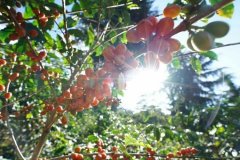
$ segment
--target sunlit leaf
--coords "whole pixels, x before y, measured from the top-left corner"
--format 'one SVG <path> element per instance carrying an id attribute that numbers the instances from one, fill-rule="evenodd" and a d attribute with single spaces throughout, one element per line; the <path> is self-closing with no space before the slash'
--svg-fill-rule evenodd
<path id="1" fill-rule="evenodd" d="M 204 52 L 200 54 L 211 59 L 212 60 L 217 60 L 218 58 L 217 54 L 216 53 L 212 51 L 207 51 L 209 52 Z"/>
<path id="2" fill-rule="evenodd" d="M 198 75 L 199 74 L 200 74 L 202 70 L 202 66 L 200 60 L 195 57 L 192 57 L 190 62 L 192 66 L 192 67 Z"/>
<path id="3" fill-rule="evenodd" d="M 220 16 L 228 18 L 232 18 L 234 11 L 234 7 L 233 3 L 231 3 L 229 4 L 218 10 L 217 9 L 217 14 Z M 222 1 L 223 0 L 210 0 L 210 2 L 213 6 L 214 5 Z"/>
<path id="4" fill-rule="evenodd" d="M 181 63 L 179 58 L 177 57 L 176 57 L 172 60 L 172 64 L 174 68 L 179 69 L 181 68 Z"/>
<path id="5" fill-rule="evenodd" d="M 26 113 L 26 118 L 29 119 L 33 118 L 33 116 L 31 112 L 27 114 Z"/>
<path id="6" fill-rule="evenodd" d="M 27 4 L 25 8 L 25 11 L 23 15 L 24 18 L 31 18 L 35 16 L 35 15 L 32 10 L 30 6 Z"/>

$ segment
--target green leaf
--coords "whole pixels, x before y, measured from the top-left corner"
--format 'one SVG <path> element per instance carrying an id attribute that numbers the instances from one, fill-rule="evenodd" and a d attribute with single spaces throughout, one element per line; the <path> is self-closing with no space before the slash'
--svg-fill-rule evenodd
<path id="1" fill-rule="evenodd" d="M 225 128 L 223 127 L 219 127 L 217 130 L 216 134 L 220 134 L 224 132 L 225 130 Z"/>
<path id="2" fill-rule="evenodd" d="M 47 43 L 45 44 L 46 48 L 51 47 L 52 47 L 56 44 L 54 44 L 54 40 L 51 35 L 47 32 L 46 31 L 44 35 Z"/>
<path id="3" fill-rule="evenodd" d="M 48 52 L 48 56 L 51 58 L 58 59 L 60 58 L 55 54 L 50 52 L 49 54 Z"/>
<path id="4" fill-rule="evenodd" d="M 9 25 L 4 28 L 5 29 L 0 30 L 0 41 L 4 42 L 9 36 L 10 34 L 14 32 L 14 29 L 12 25 Z"/>
<path id="5" fill-rule="evenodd" d="M 25 40 L 23 39 L 21 39 L 17 42 L 16 47 L 16 51 L 19 53 L 24 53 L 28 48 L 28 46 Z"/>
<path id="6" fill-rule="evenodd" d="M 131 145 L 137 144 L 138 143 L 137 139 L 134 138 L 129 135 L 126 135 L 124 141 L 126 146 Z"/>
<path id="7" fill-rule="evenodd" d="M 67 32 L 71 35 L 74 35 L 76 37 L 83 37 L 84 35 L 82 31 L 78 29 L 71 29 Z"/>
<path id="8" fill-rule="evenodd" d="M 93 142 L 93 143 L 97 141 L 98 139 L 98 137 L 94 135 L 89 135 L 88 138 L 88 142 Z"/>
<path id="9" fill-rule="evenodd" d="M 230 4 L 221 9 L 217 10 L 217 14 L 220 16 L 228 18 L 232 18 L 234 11 L 234 5 L 232 4 Z"/>
<path id="10" fill-rule="evenodd" d="M 146 134 L 149 134 L 154 128 L 154 126 L 153 125 L 149 125 L 149 127 L 148 125 L 145 131 Z"/>
<path id="11" fill-rule="evenodd" d="M 125 146 L 131 145 L 136 146 L 145 146 L 145 144 L 139 141 L 133 137 L 129 135 L 125 135 L 125 140 L 124 138 Z"/>
<path id="12" fill-rule="evenodd" d="M 31 112 L 27 114 L 26 115 L 26 119 L 30 119 L 34 117 L 33 116 Z"/>
<path id="13" fill-rule="evenodd" d="M 128 5 L 127 8 L 131 10 L 133 10 L 139 8 L 139 6 L 138 5 L 133 3 L 133 4 Z"/>
<path id="14" fill-rule="evenodd" d="M 75 1 L 73 0 L 66 0 L 66 5 L 69 5 Z"/>
<path id="15" fill-rule="evenodd" d="M 155 127 L 154 130 L 154 135 L 157 141 L 161 140 L 160 139 L 160 132 L 159 128 Z"/>
<path id="16" fill-rule="evenodd" d="M 25 11 L 23 17 L 26 18 L 30 18 L 34 17 L 34 14 L 30 6 L 27 4 L 25 8 Z"/>
<path id="17" fill-rule="evenodd" d="M 67 20 L 67 26 L 70 28 L 76 26 L 78 21 L 77 21 L 76 17 L 68 17 Z"/>
<path id="18" fill-rule="evenodd" d="M 212 60 L 217 60 L 218 58 L 217 54 L 216 53 L 212 51 L 207 51 L 209 52 L 204 52 L 200 54 L 211 59 Z"/>
<path id="19" fill-rule="evenodd" d="M 220 16 L 228 18 L 232 18 L 234 11 L 234 6 L 232 2 L 231 4 L 229 4 L 222 8 L 218 10 L 217 9 L 217 14 Z M 210 0 L 211 5 L 214 5 L 220 2 L 222 2 L 222 0 Z"/>
<path id="20" fill-rule="evenodd" d="M 95 52 L 96 52 L 95 56 L 97 56 L 97 57 L 102 55 L 103 48 L 104 47 L 100 46 L 96 48 Z"/>
<path id="21" fill-rule="evenodd" d="M 117 38 L 118 37 L 114 37 L 117 35 L 117 32 L 114 31 L 109 34 L 109 35 L 111 38 L 111 43 L 114 44 L 116 42 Z"/>
<path id="22" fill-rule="evenodd" d="M 63 42 L 63 38 L 59 35 L 57 35 L 56 43 L 57 49 L 61 52 L 65 52 L 66 50 L 65 45 L 66 47 L 64 40 Z"/>
<path id="23" fill-rule="evenodd" d="M 179 69 L 181 68 L 181 63 L 178 57 L 177 57 L 172 60 L 172 64 L 174 68 Z"/>
<path id="24" fill-rule="evenodd" d="M 125 44 L 127 44 L 128 40 L 127 42 L 126 33 L 126 32 L 122 35 L 121 40 L 121 42 Z"/>
<path id="25" fill-rule="evenodd" d="M 194 69 L 197 74 L 201 74 L 200 73 L 202 70 L 202 66 L 200 60 L 195 57 L 192 57 L 190 61 L 191 64 L 193 69 Z"/>
<path id="26" fill-rule="evenodd" d="M 81 9 L 81 8 L 80 4 L 76 3 L 75 3 L 72 8 L 72 11 L 77 11 Z"/>
<path id="27" fill-rule="evenodd" d="M 88 44 L 86 45 L 90 45 L 93 44 L 95 36 L 93 30 L 91 26 L 90 26 L 88 30 L 87 31 L 88 38 L 87 42 Z"/>

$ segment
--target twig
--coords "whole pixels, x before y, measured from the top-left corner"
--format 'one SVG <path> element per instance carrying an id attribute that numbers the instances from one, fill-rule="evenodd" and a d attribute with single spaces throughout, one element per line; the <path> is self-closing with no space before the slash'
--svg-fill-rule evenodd
<path id="1" fill-rule="evenodd" d="M 212 49 L 216 49 L 226 47 L 238 45 L 240 45 L 240 42 L 234 42 L 236 43 L 231 43 L 220 46 L 215 47 Z M 191 55 L 196 53 L 200 53 L 196 51 L 192 51 L 194 52 L 189 52 L 185 54 L 180 54 L 173 57 L 182 57 Z"/>
<path id="2" fill-rule="evenodd" d="M 67 87 L 69 87 L 74 79 L 80 68 L 75 68 L 74 72 L 72 73 L 68 82 L 69 82 Z M 83 64 L 86 59 L 87 56 L 88 58 L 88 55 L 92 52 L 91 48 L 90 50 L 86 52 L 86 56 L 84 57 L 83 58 L 83 63 L 82 61 L 78 61 L 77 65 L 75 66 L 78 66 L 82 64 Z M 96 46 L 99 41 L 100 40 L 98 40 L 94 42 L 93 46 Z M 106 30 L 107 27 L 108 29 L 108 26 L 110 22 L 110 20 L 106 25 L 105 30 Z M 101 38 L 103 35 L 102 33 L 99 38 Z M 104 31 L 102 32 L 103 34 Z"/>
<path id="3" fill-rule="evenodd" d="M 69 37 L 67 27 L 66 12 L 66 7 L 65 0 L 62 0 L 63 13 L 63 17 L 64 25 L 65 33 L 64 37 L 65 37 L 68 50 L 69 50 Z"/>
<path id="4" fill-rule="evenodd" d="M 91 10 L 98 9 L 96 10 L 103 9 L 110 9 L 122 7 L 132 4 L 134 2 L 127 2 L 129 3 L 125 3 L 116 5 L 109 6 L 103 7 L 105 6 L 101 7 L 96 7 L 88 8 L 76 11 L 71 12 L 67 12 L 67 14 L 74 14 L 82 12 L 89 10 Z"/>
<path id="5" fill-rule="evenodd" d="M 62 0 L 63 13 L 63 17 L 64 25 L 65 32 L 64 36 L 66 41 L 67 49 L 69 53 L 70 55 L 71 53 L 71 44 L 69 42 L 69 36 L 67 26 L 66 11 L 66 4 L 65 0 Z M 67 55 L 67 58 L 66 58 L 70 65 L 70 69 L 71 75 L 73 71 L 72 70 L 72 65 L 71 61 L 68 57 Z M 59 29 L 60 29 L 60 28 L 58 25 Z"/>
<path id="6" fill-rule="evenodd" d="M 80 18 L 93 23 L 98 23 L 98 22 L 92 19 L 81 17 Z M 24 21 L 29 21 L 39 19 L 37 17 L 34 17 L 30 18 L 25 18 Z M 13 22 L 1 21 L 0 24 L 8 24 Z M 49 19 L 51 18 L 55 19 L 56 17 L 53 15 L 49 16 L 45 16 Z"/>
<path id="7" fill-rule="evenodd" d="M 66 59 L 68 62 L 70 66 L 70 72 L 72 73 L 72 68 L 71 67 L 73 64 L 72 65 L 71 61 L 67 55 Z M 63 35 L 64 35 L 64 33 L 62 29 L 61 29 L 59 25 L 56 21 L 55 19 L 54 21 L 55 23 Z M 59 53 L 64 57 L 64 56 L 60 51 Z M 70 51 L 69 47 L 67 47 L 69 52 L 70 52 Z M 67 45 L 68 45 L 68 44 L 67 43 Z"/>
<path id="8" fill-rule="evenodd" d="M 97 35 L 101 34 L 99 33 L 100 29 L 100 23 L 102 12 L 101 13 L 102 9 L 102 6 L 101 8 L 102 4 L 102 0 L 99 0 L 99 6 L 100 6 L 98 10 L 99 15 L 98 19 L 97 30 Z"/>
<path id="9" fill-rule="evenodd" d="M 65 14 L 76 14 L 89 10 L 93 10 L 97 9 L 95 10 L 104 9 L 113 9 L 126 6 L 131 4 L 134 2 L 129 2 L 127 3 L 126 3 L 115 5 L 103 7 L 95 7 L 83 9 L 75 11 L 66 11 Z M 26 21 L 38 19 L 37 17 L 31 17 L 33 18 L 27 18 L 23 20 Z M 85 18 L 81 18 L 86 20 L 89 21 L 90 21 L 94 23 L 99 23 L 96 21 L 91 19 Z M 1 21 L 0 24 L 3 24 L 10 23 L 10 22 Z M 55 18 L 55 16 L 53 15 L 49 16 L 45 16 L 48 18 Z M 60 12 L 59 14 L 61 14 Z"/>
<path id="10" fill-rule="evenodd" d="M 205 158 L 214 160 L 221 159 L 222 159 L 239 158 L 240 158 L 240 157 L 220 157 L 214 158 L 216 157 L 202 156 L 177 156 L 179 157 L 174 157 L 174 159 L 197 159 L 195 158 L 199 159 L 204 158 L 205 160 Z M 116 153 L 108 152 L 105 154 L 109 156 L 115 154 L 113 155 L 121 156 L 125 156 L 129 155 L 130 156 L 135 156 L 148 157 L 149 155 L 145 153 L 126 153 L 128 154 L 120 153 Z M 60 160 L 65 158 L 69 158 L 72 156 L 70 155 L 66 155 L 62 156 L 52 158 L 49 158 L 49 160 Z M 98 155 L 98 153 L 82 153 L 83 156 L 92 157 Z M 157 154 L 155 154 L 154 157 L 167 158 L 167 155 Z"/>
<path id="11" fill-rule="evenodd" d="M 25 96 L 11 103 L 6 104 L 2 106 L 3 108 L 9 106 L 11 106 L 17 102 L 24 100 L 33 96 L 34 95 L 39 93 L 43 91 L 45 88 L 43 87 L 42 89 L 37 92 L 34 93 L 30 95 Z"/>

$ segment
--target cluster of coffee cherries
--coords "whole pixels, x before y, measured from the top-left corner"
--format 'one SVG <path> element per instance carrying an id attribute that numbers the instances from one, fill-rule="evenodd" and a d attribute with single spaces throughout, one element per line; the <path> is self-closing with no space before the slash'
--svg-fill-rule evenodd
<path id="1" fill-rule="evenodd" d="M 13 8 L 10 8 L 10 12 L 14 19 L 15 17 L 16 21 L 19 25 L 18 24 L 15 28 L 15 32 L 9 35 L 9 39 L 12 40 L 18 40 L 18 39 L 26 36 L 27 35 L 31 37 L 32 38 L 34 38 L 38 36 L 38 31 L 34 29 L 31 29 L 27 31 L 26 31 L 25 27 L 26 28 L 25 22 L 23 16 L 21 12 L 15 12 L 17 11 Z"/>
<path id="2" fill-rule="evenodd" d="M 46 15 L 38 9 L 36 8 L 37 9 L 33 9 L 33 12 L 36 16 L 38 20 L 39 26 L 44 27 L 45 27 L 48 21 L 48 17 L 46 17 Z"/>
<path id="3" fill-rule="evenodd" d="M 46 58 L 47 54 L 45 51 L 38 52 L 40 53 L 37 55 L 32 51 L 27 51 L 26 54 L 33 62 L 39 62 Z"/>
<path id="4" fill-rule="evenodd" d="M 11 98 L 12 97 L 12 93 L 10 92 L 6 92 L 5 91 L 6 89 L 5 85 L 4 84 L 0 84 L 0 92 L 5 92 L 3 97 L 7 100 Z M 19 73 L 17 72 L 13 72 L 15 73 L 12 73 L 8 75 L 8 80 L 7 78 L 8 82 L 12 82 L 16 80 L 19 76 Z M 2 67 L 6 65 L 7 63 L 8 62 L 4 59 L 0 59 L 0 67 Z M 15 61 L 15 58 L 14 59 Z"/>
<path id="5" fill-rule="evenodd" d="M 197 149 L 192 147 L 187 147 L 189 148 L 183 148 L 176 152 L 176 154 L 172 153 L 168 153 L 166 157 L 166 160 L 170 160 L 174 158 L 185 157 L 191 157 L 197 154 L 198 152 L 198 150 Z"/>
<path id="6" fill-rule="evenodd" d="M 14 81 L 19 77 L 19 73 L 17 72 L 13 73 L 8 76 L 8 81 L 14 82 L 12 81 Z M 4 94 L 4 98 L 7 100 L 11 98 L 12 97 L 12 93 L 10 92 L 5 92 Z M 0 85 L 0 92 L 4 92 L 6 88 L 5 85 L 1 84 Z"/>
<path id="7" fill-rule="evenodd" d="M 44 14 L 46 13 L 41 12 L 38 8 L 34 8 L 33 11 L 33 12 L 36 16 L 39 24 L 39 26 L 44 27 L 47 25 L 48 19 L 48 17 Z M 58 18 L 60 15 L 59 11 L 56 9 L 54 9 L 53 12 L 53 16 L 54 18 Z"/>
<path id="8" fill-rule="evenodd" d="M 62 94 L 56 98 L 56 102 L 57 104 L 55 105 L 51 103 L 46 104 L 43 111 L 42 110 L 42 114 L 46 114 L 49 111 L 53 111 L 55 108 L 57 112 L 62 113 L 63 111 L 62 106 L 66 106 L 65 109 L 70 112 L 74 113 L 75 112 L 80 112 L 86 109 L 97 106 L 99 102 L 104 100 L 111 96 L 111 91 L 112 81 L 109 75 L 104 69 L 100 69 L 95 72 L 93 69 L 89 68 L 85 69 L 85 74 L 80 74 L 77 78 L 76 83 L 73 85 L 68 89 L 62 92 Z M 62 116 L 65 117 L 61 120 L 65 125 L 66 120 L 66 116 Z"/>
<path id="9" fill-rule="evenodd" d="M 96 142 L 97 152 L 94 157 L 95 160 L 104 160 L 108 159 L 108 154 L 110 158 L 111 157 L 112 160 L 116 160 L 121 156 L 118 153 L 118 148 L 115 146 L 112 147 L 112 152 L 110 153 L 106 153 L 106 150 L 104 148 L 104 144 L 102 140 L 101 139 Z M 82 148 L 79 146 L 77 146 L 76 148 L 75 146 L 74 153 L 71 154 L 71 159 L 74 160 L 83 160 L 84 158 L 83 154 L 81 154 Z M 90 152 L 89 147 L 86 148 L 88 153 Z"/>
<path id="10" fill-rule="evenodd" d="M 127 37 L 128 42 L 133 43 L 137 43 L 141 41 L 146 41 L 147 43 L 147 52 L 145 55 L 145 62 L 147 66 L 151 63 L 151 64 L 155 64 L 155 66 L 159 66 L 160 61 L 167 64 L 167 63 L 171 62 L 174 53 L 175 53 L 180 49 L 181 45 L 181 43 L 177 40 L 166 36 L 173 30 L 174 26 L 174 22 L 173 18 L 177 17 L 181 11 L 181 7 L 177 5 L 173 5 L 167 6 L 164 10 L 164 15 L 165 17 L 159 20 L 156 17 L 152 16 L 142 20 L 137 24 L 136 28 L 129 30 L 126 35 Z"/>
<path id="11" fill-rule="evenodd" d="M 0 67 L 5 66 L 7 63 L 8 62 L 4 59 L 0 59 Z"/>
<path id="12" fill-rule="evenodd" d="M 179 157 L 190 157 L 195 155 L 199 152 L 196 148 L 192 147 L 186 147 L 188 148 L 183 148 L 176 152 L 176 156 Z"/>
<path id="13" fill-rule="evenodd" d="M 117 146 L 113 146 L 111 149 L 111 152 L 106 153 L 106 150 L 102 148 L 104 148 L 104 144 L 102 140 L 98 140 L 96 144 L 97 149 L 97 153 L 91 154 L 90 153 L 90 148 L 86 146 L 86 151 L 88 152 L 83 155 L 82 153 L 81 155 L 82 149 L 80 146 L 75 147 L 74 151 L 75 152 L 70 155 L 71 159 L 76 160 L 82 160 L 84 159 L 84 155 L 87 156 L 93 156 L 95 160 L 103 160 L 111 158 L 113 160 L 117 160 L 122 157 L 123 157 L 123 160 L 128 160 L 131 158 L 127 156 L 118 152 L 118 148 Z M 183 157 L 184 158 L 191 157 L 197 154 L 198 152 L 198 150 L 192 147 L 188 147 L 190 148 L 185 148 L 181 149 L 174 154 L 175 153 L 169 153 L 165 156 L 164 156 L 166 160 L 171 160 L 171 159 Z M 147 147 L 146 149 L 147 155 L 145 154 L 135 154 L 136 156 L 136 158 L 146 157 L 146 160 L 155 160 L 158 155 L 156 155 L 156 151 L 155 151 L 151 148 Z"/>
<path id="14" fill-rule="evenodd" d="M 104 145 L 103 141 L 102 140 L 98 140 L 96 146 L 98 147 L 97 151 L 98 153 L 95 158 L 95 160 L 104 160 L 108 157 L 107 156 L 105 149 L 103 149 Z"/>
<path id="15" fill-rule="evenodd" d="M 157 151 L 155 151 L 151 148 L 146 148 L 147 153 L 148 157 L 147 155 L 147 160 L 155 160 L 154 154 L 155 156 L 156 152 Z"/>
<path id="16" fill-rule="evenodd" d="M 103 68 L 109 73 L 111 73 L 111 77 L 115 80 L 116 78 L 117 80 L 120 73 L 124 73 L 129 70 L 136 68 L 138 65 L 138 61 L 134 59 L 133 54 L 132 52 L 128 50 L 125 44 L 118 44 L 116 47 L 116 49 L 114 46 L 110 46 L 104 49 L 102 54 L 103 54 L 105 61 Z"/>

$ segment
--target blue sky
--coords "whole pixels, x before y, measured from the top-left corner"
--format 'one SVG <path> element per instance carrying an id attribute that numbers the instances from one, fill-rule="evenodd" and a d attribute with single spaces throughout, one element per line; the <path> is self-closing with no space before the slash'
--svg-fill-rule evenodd
<path id="1" fill-rule="evenodd" d="M 213 67 L 227 67 L 226 71 L 227 73 L 231 73 L 235 78 L 234 77 L 234 82 L 240 86 L 240 44 L 235 46 L 228 47 L 216 49 L 212 50 L 215 51 L 218 55 L 218 59 L 219 60 L 214 63 Z M 235 7 L 235 11 L 233 17 L 230 19 L 221 17 L 217 15 L 210 19 L 209 22 L 219 20 L 229 23 L 230 27 L 230 31 L 227 36 L 224 37 L 215 41 L 225 44 L 231 43 L 240 42 L 240 30 L 239 32 L 240 26 L 240 21 L 239 19 L 240 15 L 239 8 L 236 8 L 240 6 L 240 1 L 235 1 L 234 3 Z M 161 13 L 166 5 L 173 2 L 173 0 L 167 0 L 163 1 L 159 0 L 155 0 L 153 7 L 154 10 L 158 10 L 160 14 Z M 186 42 L 187 38 L 187 34 L 185 33 L 180 33 L 174 36 L 184 42 Z M 200 25 L 204 25 L 204 23 L 196 23 Z"/>

